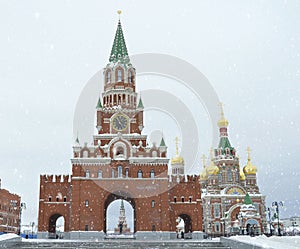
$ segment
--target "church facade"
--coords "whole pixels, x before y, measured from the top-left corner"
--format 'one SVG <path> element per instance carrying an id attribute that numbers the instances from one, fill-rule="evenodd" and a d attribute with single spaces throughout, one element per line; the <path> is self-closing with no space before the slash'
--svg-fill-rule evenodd
<path id="1" fill-rule="evenodd" d="M 59 217 L 64 217 L 64 237 L 73 239 L 94 238 L 103 238 L 107 232 L 107 208 L 113 201 L 121 199 L 129 202 L 133 208 L 134 218 L 134 226 L 133 230 L 137 238 L 163 238 L 168 239 L 176 237 L 176 228 L 178 217 L 184 220 L 185 232 L 193 233 L 194 239 L 202 235 L 202 212 L 200 186 L 200 177 L 196 175 L 184 175 L 184 162 L 177 152 L 176 156 L 172 159 L 173 174 L 168 174 L 169 160 L 167 156 L 167 147 L 162 136 L 160 144 L 147 145 L 147 135 L 142 134 L 144 126 L 143 119 L 143 102 L 136 92 L 136 71 L 129 58 L 120 20 L 119 20 L 109 61 L 104 70 L 104 89 L 96 107 L 96 123 L 97 133 L 93 137 L 92 146 L 85 143 L 81 144 L 78 137 L 73 147 L 72 175 L 40 175 L 40 184 L 39 212 L 38 223 L 38 238 L 56 237 L 56 222 Z"/>
<path id="2" fill-rule="evenodd" d="M 265 196 L 260 193 L 257 181 L 257 167 L 252 164 L 250 154 L 250 148 L 247 149 L 248 155 L 248 159 L 247 164 L 243 167 L 240 166 L 239 158 L 235 149 L 230 143 L 227 129 L 229 123 L 225 116 L 221 105 L 221 118 L 218 122 L 220 139 L 218 147 L 210 150 L 210 158 L 208 164 L 203 155 L 203 169 L 200 175 L 201 189 L 201 196 L 203 208 L 203 230 L 207 233 L 216 236 L 240 234 L 261 234 L 267 231 L 267 226 L 265 200 Z"/>

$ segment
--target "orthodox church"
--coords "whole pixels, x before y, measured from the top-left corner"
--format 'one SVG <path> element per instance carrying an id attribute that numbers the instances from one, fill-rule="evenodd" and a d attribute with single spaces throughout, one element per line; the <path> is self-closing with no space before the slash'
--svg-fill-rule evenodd
<path id="1" fill-rule="evenodd" d="M 144 106 L 141 98 L 136 91 L 136 71 L 129 58 L 120 20 L 119 19 L 108 63 L 103 70 L 104 88 L 96 105 L 96 133 L 92 138 L 93 144 L 83 143 L 77 138 L 73 147 L 73 156 L 71 160 L 72 170 L 72 175 L 40 175 L 39 213 L 38 220 L 38 238 L 56 237 L 56 222 L 59 217 L 64 217 L 64 239 L 104 239 L 107 233 L 107 223 L 109 219 L 107 212 L 109 205 L 116 200 L 125 200 L 131 204 L 133 211 L 133 233 L 137 239 L 175 239 L 179 230 L 183 233 L 187 233 L 195 239 L 203 239 L 203 232 L 211 233 L 217 236 L 227 233 L 235 233 L 239 230 L 251 231 L 249 225 L 258 233 L 264 231 L 265 221 L 264 214 L 265 210 L 264 196 L 260 194 L 256 181 L 256 168 L 251 162 L 249 153 L 248 163 L 244 168 L 240 169 L 238 156 L 229 141 L 227 131 L 228 122 L 225 118 L 223 110 L 218 124 L 220 128 L 220 142 L 218 147 L 211 151 L 209 164 L 204 159 L 203 172 L 199 175 L 186 175 L 185 170 L 184 159 L 180 156 L 178 146 L 178 139 L 176 139 L 176 156 L 171 159 L 170 166 L 167 156 L 167 146 L 162 136 L 159 144 L 148 144 L 148 136 L 142 133 L 144 126 Z M 116 234 L 131 231 L 127 226 L 125 212 L 121 205 L 119 225 L 115 230 Z"/>
<path id="2" fill-rule="evenodd" d="M 260 234 L 267 231 L 267 227 L 265 201 L 265 196 L 260 193 L 257 183 L 257 168 L 252 164 L 250 154 L 250 148 L 247 149 L 248 155 L 248 162 L 244 167 L 240 167 L 239 158 L 234 147 L 230 143 L 227 130 L 229 122 L 224 115 L 223 109 L 221 104 L 221 118 L 218 122 L 220 139 L 218 147 L 210 150 L 210 157 L 208 165 L 204 154 L 203 159 L 203 169 L 200 175 L 201 189 L 201 197 L 203 209 L 203 230 L 209 234 L 216 236 L 235 234 L 248 234 L 252 231 L 256 234 Z"/>

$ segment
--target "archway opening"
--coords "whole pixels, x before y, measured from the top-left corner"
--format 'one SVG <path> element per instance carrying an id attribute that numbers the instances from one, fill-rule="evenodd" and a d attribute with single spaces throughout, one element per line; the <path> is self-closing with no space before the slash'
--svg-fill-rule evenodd
<path id="1" fill-rule="evenodd" d="M 178 225 L 177 226 L 179 225 L 178 229 L 179 228 L 180 228 L 180 232 L 183 231 L 183 233 L 187 233 L 192 232 L 192 221 L 190 216 L 186 214 L 180 214 L 179 217 L 178 221 L 179 221 Z"/>
<path id="2" fill-rule="evenodd" d="M 108 197 L 105 202 L 104 209 L 104 232 L 108 234 L 128 234 L 136 232 L 136 220 L 135 203 L 133 198 L 131 198 L 129 194 L 122 191 L 118 191 L 114 193 L 111 193 Z M 124 223 L 125 221 L 126 219 L 126 223 Z"/>
<path id="3" fill-rule="evenodd" d="M 122 234 L 132 234 L 134 231 L 134 210 L 131 204 L 127 201 L 122 199 L 118 199 L 110 203 L 107 208 L 106 217 L 106 229 L 107 234 L 113 234 L 117 235 Z"/>
<path id="4" fill-rule="evenodd" d="M 62 238 L 65 230 L 65 218 L 60 214 L 53 214 L 49 219 L 48 236 L 50 238 Z"/>

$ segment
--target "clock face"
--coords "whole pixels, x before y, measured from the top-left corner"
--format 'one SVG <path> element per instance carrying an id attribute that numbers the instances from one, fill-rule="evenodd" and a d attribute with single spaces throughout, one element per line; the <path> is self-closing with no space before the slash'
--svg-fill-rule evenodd
<path id="1" fill-rule="evenodd" d="M 119 114 L 115 116 L 112 121 L 113 128 L 116 130 L 121 131 L 126 129 L 128 125 L 128 121 L 127 117 L 121 114 Z"/>

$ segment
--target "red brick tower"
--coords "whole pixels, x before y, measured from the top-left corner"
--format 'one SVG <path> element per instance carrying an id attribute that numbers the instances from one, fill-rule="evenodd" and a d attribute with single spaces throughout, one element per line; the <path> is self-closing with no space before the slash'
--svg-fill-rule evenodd
<path id="1" fill-rule="evenodd" d="M 142 134 L 143 126 L 143 104 L 140 97 L 138 101 L 136 90 L 136 71 L 129 58 L 123 34 L 120 20 L 119 20 L 109 61 L 104 70 L 104 90 L 102 94 L 102 99 L 99 98 L 97 106 L 97 134 L 93 136 L 93 145 L 80 144 L 78 137 L 73 148 L 72 169 L 72 175 L 69 179 L 68 176 L 41 176 L 40 191 L 39 222 L 39 237 L 55 236 L 55 223 L 58 217 L 63 216 L 65 220 L 65 238 L 102 238 L 106 234 L 107 214 L 107 208 L 114 200 L 123 199 L 131 203 L 134 213 L 134 231 L 137 238 L 166 238 L 175 237 L 176 227 L 176 219 L 180 216 L 185 220 L 186 230 L 193 232 L 202 230 L 201 219 L 202 215 L 199 177 L 182 175 L 178 176 L 168 176 L 168 168 L 167 149 L 163 137 L 159 145 L 153 144 L 150 147 L 147 143 L 147 135 Z M 178 195 L 178 202 L 174 199 Z"/>

